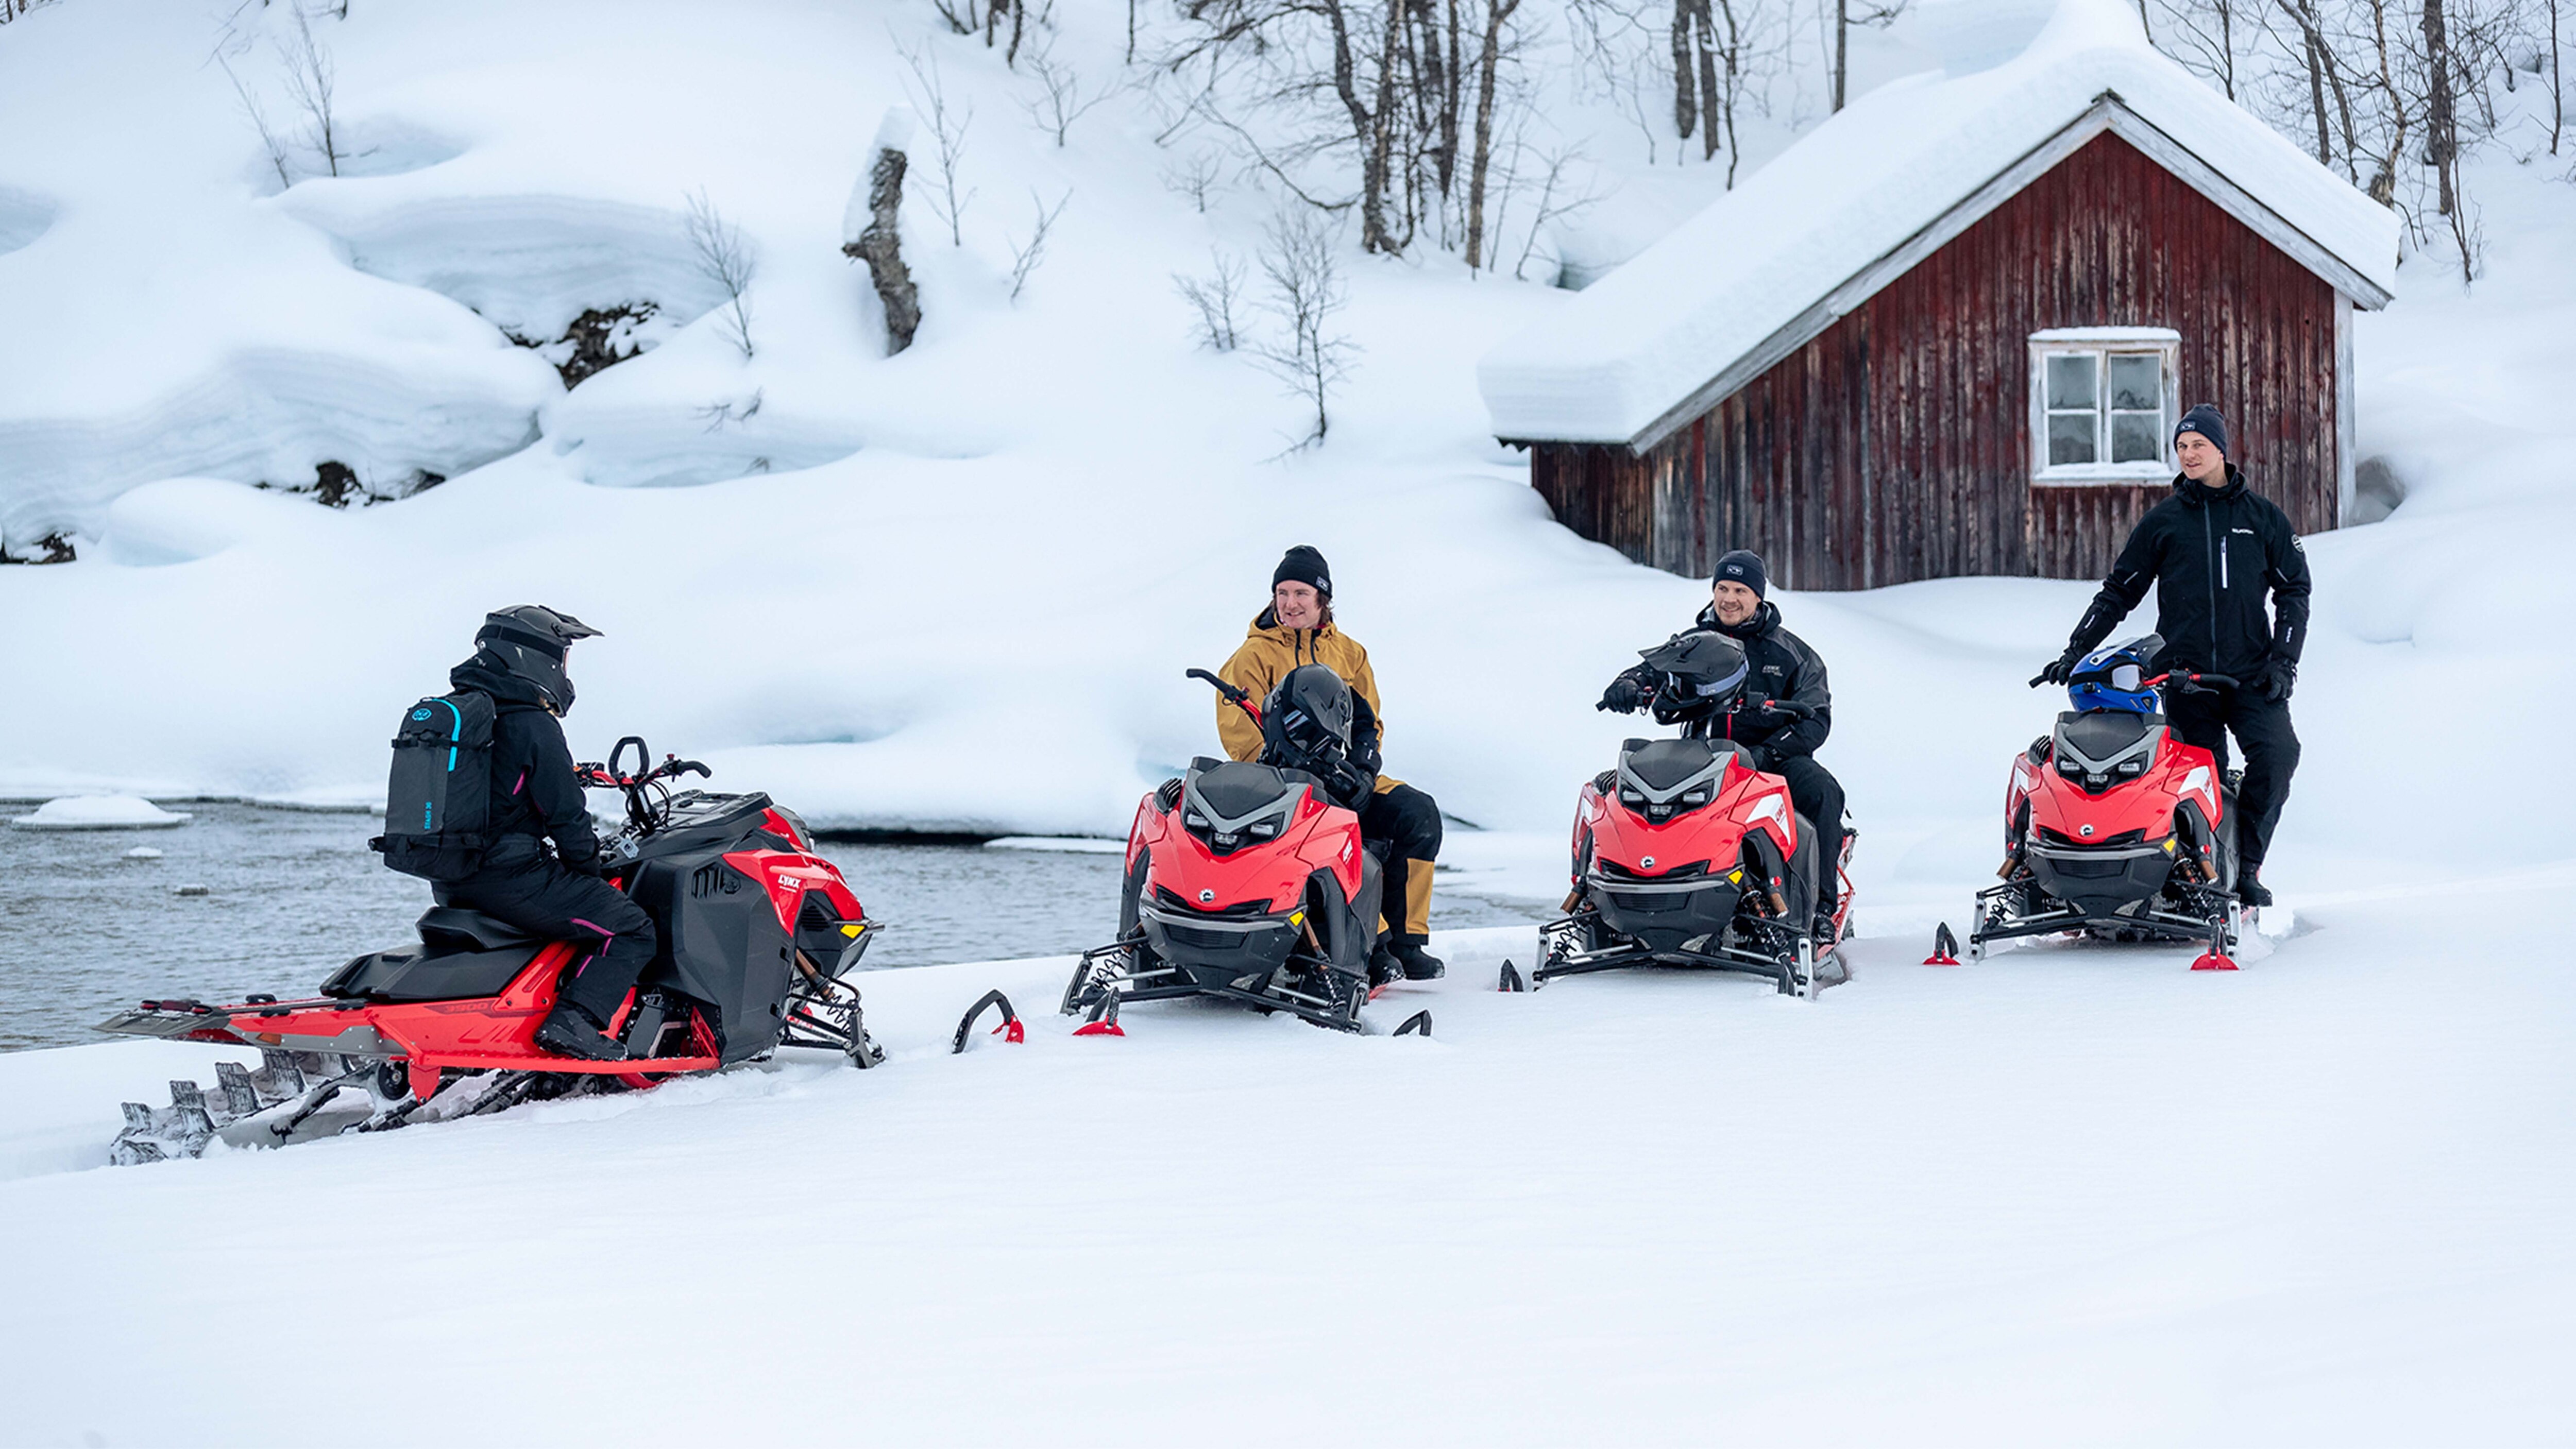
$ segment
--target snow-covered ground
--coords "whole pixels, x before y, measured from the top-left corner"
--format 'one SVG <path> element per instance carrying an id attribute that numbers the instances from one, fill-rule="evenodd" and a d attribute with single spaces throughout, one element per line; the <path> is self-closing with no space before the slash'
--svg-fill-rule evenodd
<path id="1" fill-rule="evenodd" d="M 1448 938 L 1433 1041 L 1350 1039 L 1215 1010 L 1139 1008 L 1126 1041 L 1074 1041 L 1049 1017 L 1025 1046 L 940 1056 L 959 1010 L 990 984 L 1043 1011 L 1063 962 L 920 968 L 867 978 L 886 1071 L 798 1063 L 446 1127 L 139 1170 L 95 1170 L 122 1099 L 210 1070 L 204 1050 L 136 1044 L 0 1055 L 0 1210 L 16 1263 L 0 1320 L 0 1443 L 61 1444 L 779 1439 L 2335 1443 L 2546 1442 L 2576 1416 L 2554 1363 L 2576 1350 L 2571 946 L 2571 678 L 2576 190 L 2495 158 L 2478 173 L 2492 269 L 2474 292 L 2417 263 L 2360 333 L 2363 452 L 2393 459 L 2410 496 L 2388 522 L 2309 540 L 2318 612 L 2296 707 L 2307 751 L 2270 869 L 2286 934 L 2235 977 L 2187 974 L 2180 951 L 2026 948 L 1953 972 L 1913 964 L 1995 862 L 2005 761 L 2052 713 L 2022 681 L 2062 643 L 2089 585 L 1986 578 L 1782 601 L 1834 669 L 1837 769 L 1862 826 L 1857 979 L 1810 1006 L 1702 977 L 1590 978 L 1508 998 L 1486 988 L 1523 931 Z M 844 208 L 928 14 L 917 5 L 785 6 L 364 4 L 325 26 L 361 161 L 280 190 L 210 50 L 284 7 L 64 0 L 0 32 L 0 134 L 44 139 L 0 153 L 0 521 L 10 546 L 67 528 L 78 563 L 0 570 L 0 795 L 219 793 L 354 802 L 377 793 L 393 711 L 440 681 L 487 607 L 542 599 L 608 630 L 578 653 L 577 751 L 638 731 L 832 824 L 1116 835 L 1147 785 L 1213 743 L 1208 697 L 1181 674 L 1231 650 L 1285 544 L 1319 544 L 1387 692 L 1390 767 L 1441 797 L 1461 886 L 1552 897 L 1572 791 L 1636 725 L 1590 709 L 1602 682 L 1706 596 L 1557 529 L 1487 431 L 1473 360 L 1565 296 L 1421 260 L 1346 264 L 1360 358 L 1325 448 L 1284 458 L 1298 406 L 1245 361 L 1196 350 L 1169 275 L 1251 244 L 1268 212 L 1245 187 L 1202 214 L 1158 183 L 1152 119 L 1121 97 L 1056 146 L 1016 120 L 1025 86 L 978 45 L 935 41 L 949 86 L 976 102 L 964 247 L 908 201 L 905 238 L 930 318 L 912 351 L 883 359 L 865 272 L 838 255 Z M 699 187 L 758 245 L 753 360 L 729 352 L 673 241 Z M 573 390 L 502 336 L 647 295 L 659 345 Z M 404 501 L 336 513 L 250 483 L 304 483 L 328 459 L 387 489 L 426 469 L 449 481 Z M 1006 296 L 1028 189 L 1074 195 L 1025 294 Z M 1110 74 L 1123 11 L 1059 5 L 1062 54 Z M 275 85 L 257 36 L 230 59 L 253 85 Z"/>

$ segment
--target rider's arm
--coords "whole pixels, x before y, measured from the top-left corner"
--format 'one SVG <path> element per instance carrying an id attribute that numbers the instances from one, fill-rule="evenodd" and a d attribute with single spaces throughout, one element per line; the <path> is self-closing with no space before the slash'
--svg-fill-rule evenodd
<path id="1" fill-rule="evenodd" d="M 597 837 L 589 815 L 587 798 L 578 780 L 560 724 L 551 716 L 538 711 L 528 711 L 521 717 L 530 721 L 529 738 L 532 753 L 527 785 L 530 801 L 545 829 L 556 845 L 557 857 L 569 870 L 594 871 L 599 854 Z"/>
<path id="2" fill-rule="evenodd" d="M 2132 531 L 2108 576 L 2069 639 L 2068 656 L 2080 657 L 2096 648 L 2144 598 L 2158 571 L 2161 548 L 2162 516 L 2153 512 Z"/>
<path id="3" fill-rule="evenodd" d="M 1231 760 L 1250 761 L 1259 759 L 1263 744 L 1261 730 L 1241 707 L 1221 696 L 1216 700 L 1217 726 L 1222 747 Z M 1257 707 L 1277 681 L 1269 677 L 1262 658 L 1249 640 L 1217 672 L 1228 683 L 1247 692 Z"/>
<path id="4" fill-rule="evenodd" d="M 2275 656 L 2296 663 L 2306 640 L 2310 608 L 2310 573 L 2304 549 L 2285 516 L 2276 512 L 2267 545 L 2266 580 L 2272 591 L 2274 619 L 2272 651 Z"/>
<path id="5" fill-rule="evenodd" d="M 1346 681 L 1358 697 L 1367 705 L 1370 715 L 1374 717 L 1381 747 L 1383 740 L 1383 710 L 1372 667 L 1364 648 L 1351 640 L 1351 646 L 1357 657 L 1357 664 Z"/>
<path id="6" fill-rule="evenodd" d="M 1785 698 L 1813 712 L 1809 715 L 1794 718 L 1763 740 L 1764 750 L 1773 759 L 1811 755 L 1829 736 L 1831 725 L 1827 669 L 1819 656 L 1799 640 L 1797 673 Z"/>

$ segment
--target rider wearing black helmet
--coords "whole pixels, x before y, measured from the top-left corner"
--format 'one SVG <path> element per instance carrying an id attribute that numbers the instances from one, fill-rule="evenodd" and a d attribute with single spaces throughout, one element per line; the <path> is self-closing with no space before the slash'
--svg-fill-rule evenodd
<path id="1" fill-rule="evenodd" d="M 576 962 L 563 980 L 554 1010 L 536 1032 L 536 1043 L 549 1051 L 599 1060 L 622 1056 L 620 1045 L 604 1035 L 609 1020 L 658 950 L 654 925 L 644 908 L 602 878 L 599 845 L 558 717 L 568 713 L 575 696 L 565 661 L 570 644 L 601 633 L 573 617 L 542 606 L 524 605 L 490 614 L 476 637 L 476 654 L 450 672 L 452 687 L 483 692 L 494 700 L 491 812 L 484 862 L 473 875 L 435 887 L 439 904 L 468 907 L 548 939 L 597 940 L 598 948 Z"/>

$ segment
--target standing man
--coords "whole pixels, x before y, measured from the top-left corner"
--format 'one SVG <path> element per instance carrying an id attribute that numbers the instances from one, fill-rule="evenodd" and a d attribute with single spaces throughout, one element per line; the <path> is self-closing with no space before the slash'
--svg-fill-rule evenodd
<path id="1" fill-rule="evenodd" d="M 1300 665 L 1322 664 L 1335 671 L 1365 707 L 1354 735 L 1351 762 L 1364 771 L 1378 771 L 1383 712 L 1366 649 L 1335 627 L 1332 615 L 1332 586 L 1326 561 L 1315 547 L 1300 545 L 1290 548 L 1274 572 L 1272 602 L 1251 623 L 1244 643 L 1218 672 L 1229 683 L 1265 700 L 1281 678 Z M 1434 863 L 1443 836 L 1440 815 L 1433 796 L 1379 772 L 1373 796 L 1357 810 L 1364 841 L 1386 847 L 1387 930 L 1371 962 L 1372 985 L 1398 974 L 1417 980 L 1442 977 L 1446 966 L 1426 951 Z M 1223 747 L 1234 761 L 1258 760 L 1263 749 L 1263 735 L 1241 711 L 1219 699 L 1216 719 Z"/>
<path id="2" fill-rule="evenodd" d="M 1835 944 L 1834 920 L 1839 906 L 1840 860 L 1844 836 L 1845 795 L 1836 778 L 1812 756 L 1831 732 L 1831 705 L 1826 666 L 1813 648 L 1781 626 L 1778 606 L 1766 600 L 1767 570 L 1759 554 L 1739 548 L 1721 557 L 1712 581 L 1712 602 L 1698 614 L 1695 624 L 1735 640 L 1745 651 L 1748 672 L 1740 700 L 1729 713 L 1695 714 L 1686 703 L 1663 701 L 1655 715 L 1665 722 L 1682 721 L 1695 737 L 1732 739 L 1745 746 L 1756 768 L 1785 778 L 1798 813 L 1814 824 L 1821 852 L 1813 932 L 1819 951 Z M 1653 667 L 1640 664 L 1615 679 L 1596 708 L 1628 713 L 1652 703 L 1660 682 Z M 1782 701 L 1797 707 L 1795 713 L 1777 708 Z"/>
<path id="3" fill-rule="evenodd" d="M 2134 529 L 2060 659 L 2047 666 L 2033 683 L 2065 683 L 2078 663 L 2143 599 L 2150 581 L 2157 582 L 2158 632 L 2166 642 L 2157 667 L 2231 676 L 2240 688 L 2215 694 L 2174 694 L 2166 700 L 2171 729 L 2185 743 L 2209 749 L 2222 770 L 2228 762 L 2226 735 L 2232 731 L 2246 758 L 2237 798 L 2238 897 L 2246 906 L 2269 906 L 2273 897 L 2257 878 L 2301 752 L 2287 707 L 2307 632 L 2311 578 L 2302 545 L 2281 509 L 2250 490 L 2240 469 L 2228 459 L 2225 423 L 2215 405 L 2190 408 L 2177 425 L 2174 448 L 2181 469 L 2172 496 L 2156 505 Z"/>

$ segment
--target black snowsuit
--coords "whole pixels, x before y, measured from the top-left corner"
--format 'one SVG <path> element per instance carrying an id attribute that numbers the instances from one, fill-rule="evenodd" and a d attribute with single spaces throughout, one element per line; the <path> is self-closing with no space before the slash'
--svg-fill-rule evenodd
<path id="1" fill-rule="evenodd" d="M 2172 733 L 2186 743 L 2209 749 L 2224 769 L 2229 731 L 2243 748 L 2246 762 L 2237 802 L 2239 869 L 2250 874 L 2264 861 L 2301 752 L 2286 701 L 2267 698 L 2261 685 L 2276 664 L 2296 665 L 2308 633 L 2310 574 L 2301 543 L 2281 509 L 2249 489 L 2239 468 L 2230 463 L 2226 488 L 2213 489 L 2178 476 L 2172 496 L 2157 504 L 2137 525 L 2069 643 L 2073 654 L 2090 653 L 2144 598 L 2150 581 L 2157 585 L 2158 633 L 2166 642 L 2157 666 L 2233 676 L 2243 687 L 2221 695 L 2173 693 L 2166 702 Z"/>
<path id="2" fill-rule="evenodd" d="M 562 983 L 560 999 L 580 1007 L 604 1026 L 657 953 L 656 927 L 642 906 L 600 877 L 600 849 L 560 723 L 538 703 L 534 688 L 478 657 L 450 671 L 453 688 L 480 690 L 494 698 L 490 845 L 482 868 L 465 879 L 435 886 L 438 903 L 472 908 L 549 939 L 597 940 L 599 948 L 576 960 Z"/>
<path id="3" fill-rule="evenodd" d="M 1827 670 L 1820 656 L 1793 633 L 1781 628 L 1778 606 L 1765 600 L 1742 625 L 1720 624 L 1713 605 L 1703 608 L 1694 623 L 1736 641 L 1746 652 L 1748 675 L 1741 700 L 1732 712 L 1712 711 L 1705 702 L 1657 696 L 1653 714 L 1660 723 L 1683 723 L 1687 737 L 1731 739 L 1753 747 L 1758 767 L 1785 778 L 1797 811 L 1815 825 L 1820 849 L 1818 909 L 1829 912 L 1838 905 L 1845 794 L 1835 777 L 1812 756 L 1831 733 L 1831 709 Z M 1812 709 L 1811 717 L 1799 717 L 1764 711 L 1761 705 L 1781 699 Z M 1641 664 L 1628 673 L 1644 682 L 1652 679 L 1654 670 Z"/>

